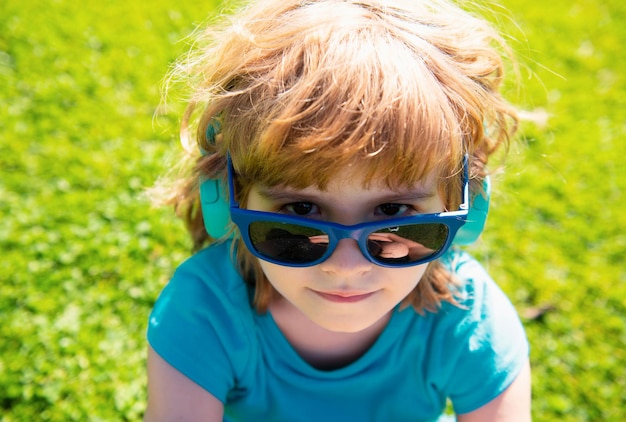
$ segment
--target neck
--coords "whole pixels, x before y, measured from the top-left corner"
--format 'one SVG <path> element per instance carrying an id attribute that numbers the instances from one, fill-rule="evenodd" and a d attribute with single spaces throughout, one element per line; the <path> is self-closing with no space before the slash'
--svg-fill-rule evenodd
<path id="1" fill-rule="evenodd" d="M 321 370 L 331 370 L 340 368 L 350 364 L 362 356 L 376 341 L 386 326 L 391 316 L 391 312 L 386 315 L 374 324 L 359 332 L 337 332 L 328 330 L 314 323 L 289 302 L 283 298 L 273 300 L 268 308 L 275 322 L 290 344 L 303 359 L 312 366 Z"/>

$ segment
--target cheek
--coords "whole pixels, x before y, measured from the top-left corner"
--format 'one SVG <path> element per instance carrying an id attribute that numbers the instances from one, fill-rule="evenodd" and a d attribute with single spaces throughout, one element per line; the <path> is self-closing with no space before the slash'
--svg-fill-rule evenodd
<path id="1" fill-rule="evenodd" d="M 402 269 L 392 270 L 398 272 L 389 283 L 390 286 L 396 286 L 396 295 L 406 297 L 418 285 L 425 273 L 428 267 L 428 264 L 423 264 L 415 267 L 401 268 Z"/>
<path id="2" fill-rule="evenodd" d="M 376 286 L 386 291 L 387 300 L 397 303 L 401 301 L 413 291 L 428 269 L 428 264 L 423 264 L 413 267 L 392 269 L 380 267 L 375 267 L 376 275 L 373 274 L 368 284 Z M 271 286 L 282 296 L 286 298 L 293 298 L 298 297 L 300 289 L 307 286 L 307 280 L 316 279 L 312 274 L 309 278 L 307 272 L 308 268 L 296 268 L 277 265 L 261 260 L 257 261 L 264 273 Z"/>
<path id="3" fill-rule="evenodd" d="M 300 268 L 294 268 L 273 264 L 262 260 L 258 260 L 258 263 L 261 267 L 265 275 L 272 287 L 284 296 L 284 295 L 297 286 L 299 280 L 303 279 L 302 271 L 306 269 Z"/>

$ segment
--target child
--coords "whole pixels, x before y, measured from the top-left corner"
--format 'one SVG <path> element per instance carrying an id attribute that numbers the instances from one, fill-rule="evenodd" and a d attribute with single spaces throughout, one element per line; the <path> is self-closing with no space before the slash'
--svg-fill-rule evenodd
<path id="1" fill-rule="evenodd" d="M 204 33 L 190 56 L 177 67 L 195 86 L 182 128 L 196 127 L 193 171 L 172 189 L 170 200 L 184 216 L 198 249 L 209 244 L 181 265 L 156 302 L 149 324 L 148 393 L 147 421 L 433 421 L 443 417 L 449 399 L 459 421 L 530 421 L 530 375 L 527 340 L 513 306 L 476 261 L 453 245 L 477 236 L 486 215 L 486 164 L 491 154 L 509 139 L 517 123 L 515 111 L 498 93 L 504 69 L 500 52 L 505 45 L 487 23 L 443 0 L 260 0 L 241 11 L 231 23 Z"/>

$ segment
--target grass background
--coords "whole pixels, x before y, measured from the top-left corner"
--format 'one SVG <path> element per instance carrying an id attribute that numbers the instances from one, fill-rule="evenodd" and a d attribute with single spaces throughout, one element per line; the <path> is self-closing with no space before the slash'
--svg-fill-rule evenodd
<path id="1" fill-rule="evenodd" d="M 0 3 L 0 421 L 139 421 L 145 404 L 145 334 L 147 316 L 156 297 L 176 265 L 188 256 L 190 244 L 181 224 L 169 209 L 152 209 L 140 195 L 162 171 L 176 149 L 176 118 L 163 118 L 153 125 L 153 115 L 159 104 L 159 84 L 171 61 L 188 48 L 181 40 L 216 7 L 215 1 L 135 1 L 5 0 Z M 495 177 L 493 205 L 484 239 L 471 248 L 510 296 L 524 320 L 532 346 L 534 421 L 626 421 L 626 214 L 623 209 L 626 180 L 626 79 L 625 75 L 626 7 L 622 0 L 503 0 L 495 18 L 512 37 L 511 44 L 520 57 L 522 90 L 510 92 L 513 100 L 540 119 L 535 123 L 525 123 L 503 173 Z"/>

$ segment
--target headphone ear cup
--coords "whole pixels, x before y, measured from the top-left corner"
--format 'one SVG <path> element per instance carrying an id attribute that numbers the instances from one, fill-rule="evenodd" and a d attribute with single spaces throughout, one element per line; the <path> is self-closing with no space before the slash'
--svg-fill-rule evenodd
<path id="1" fill-rule="evenodd" d="M 489 208 L 491 191 L 491 183 L 488 175 L 483 181 L 483 193 L 478 194 L 472 198 L 466 222 L 457 232 L 452 244 L 462 246 L 469 245 L 475 242 L 481 234 L 485 226 Z"/>
<path id="2" fill-rule="evenodd" d="M 220 239 L 227 235 L 230 224 L 230 211 L 228 202 L 223 194 L 223 190 L 219 180 L 211 179 L 201 180 L 200 189 L 200 198 L 202 214 L 205 228 L 208 234 L 214 239 Z M 214 145 L 216 141 L 216 136 L 221 132 L 221 126 L 220 121 L 214 118 L 209 123 L 206 130 L 206 140 L 210 145 Z M 201 150 L 202 155 L 206 155 L 206 151 Z"/>
<path id="3" fill-rule="evenodd" d="M 200 185 L 200 196 L 202 215 L 206 231 L 212 238 L 217 239 L 224 237 L 228 232 L 228 228 L 230 224 L 230 213 L 229 206 L 223 195 L 223 191 L 220 182 L 214 179 L 206 179 Z"/>

